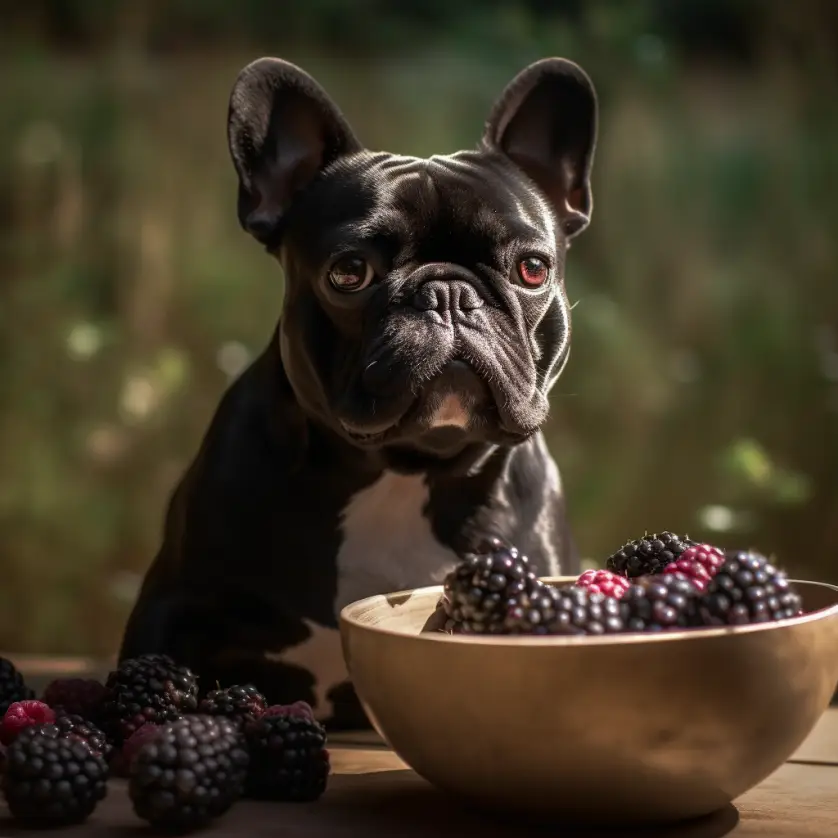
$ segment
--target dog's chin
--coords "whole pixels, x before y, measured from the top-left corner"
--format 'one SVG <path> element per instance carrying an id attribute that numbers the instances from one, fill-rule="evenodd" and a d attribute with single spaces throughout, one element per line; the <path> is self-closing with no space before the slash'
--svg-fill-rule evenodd
<path id="1" fill-rule="evenodd" d="M 388 469 L 402 474 L 423 473 L 441 476 L 448 475 L 466 474 L 498 446 L 508 447 L 522 443 L 536 433 L 538 429 L 511 431 L 500 428 L 493 410 L 471 417 L 469 424 L 437 424 L 421 418 L 417 421 L 415 411 L 412 416 L 405 416 L 404 423 L 397 422 L 386 428 L 379 427 L 372 430 L 351 429 L 342 423 L 344 433 L 355 446 L 366 450 Z"/>
<path id="2" fill-rule="evenodd" d="M 432 449 L 425 444 L 420 446 L 415 444 L 398 444 L 383 446 L 377 453 L 383 466 L 391 471 L 403 474 L 416 474 L 420 473 L 435 476 L 453 476 L 466 474 L 492 450 L 492 446 L 478 442 L 465 443 L 452 441 L 443 448 Z"/>
<path id="3" fill-rule="evenodd" d="M 377 420 L 357 424 L 341 421 L 341 428 L 347 439 L 357 446 L 376 452 L 387 467 L 398 471 L 425 472 L 460 471 L 493 447 L 500 445 L 508 446 L 523 442 L 539 429 L 508 428 L 503 426 L 498 408 L 484 380 L 466 363 L 456 360 L 446 365 L 422 390 L 411 403 L 396 410 L 396 405 L 381 405 Z"/>

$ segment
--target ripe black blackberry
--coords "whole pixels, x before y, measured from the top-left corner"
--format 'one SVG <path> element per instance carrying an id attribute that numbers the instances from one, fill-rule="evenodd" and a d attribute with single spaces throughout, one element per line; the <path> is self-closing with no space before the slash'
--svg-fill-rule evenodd
<path id="1" fill-rule="evenodd" d="M 139 748 L 130 763 L 129 795 L 136 815 L 156 829 L 184 832 L 200 828 L 226 813 L 242 795 L 249 761 L 243 738 L 235 723 L 222 717 L 192 715 L 162 727 Z"/>
<path id="2" fill-rule="evenodd" d="M 266 698 L 252 685 L 244 685 L 211 691 L 202 699 L 198 706 L 198 712 L 204 714 L 212 716 L 222 716 L 234 721 L 241 725 L 258 718 L 264 713 L 268 706 Z"/>
<path id="3" fill-rule="evenodd" d="M 26 686 L 23 676 L 9 660 L 0 657 L 0 719 L 4 714 L 10 705 L 17 702 L 34 699 L 34 692 Z"/>
<path id="4" fill-rule="evenodd" d="M 635 580 L 620 600 L 620 609 L 626 632 L 655 632 L 698 625 L 697 608 L 698 590 L 689 578 L 680 573 L 667 573 L 654 576 L 646 576 Z"/>
<path id="5" fill-rule="evenodd" d="M 555 615 L 548 622 L 547 633 L 553 635 L 599 635 L 617 633 L 623 630 L 619 599 L 597 592 L 592 592 L 576 586 L 570 586 L 555 589 L 554 602 Z"/>
<path id="6" fill-rule="evenodd" d="M 660 533 L 648 534 L 642 538 L 626 543 L 622 548 L 607 559 L 606 568 L 611 571 L 630 578 L 661 573 L 664 568 L 695 543 L 688 538 L 665 531 Z"/>
<path id="7" fill-rule="evenodd" d="M 317 800 L 325 790 L 330 769 L 329 753 L 326 749 L 326 735 L 324 727 L 308 715 L 296 713 L 273 713 L 269 710 L 267 714 L 245 726 L 244 731 L 251 759 L 246 786 L 246 794 L 254 799 L 299 802 Z"/>
<path id="8" fill-rule="evenodd" d="M 104 732 L 91 722 L 79 715 L 59 713 L 54 723 L 60 737 L 72 739 L 86 743 L 90 748 L 92 752 L 101 756 L 108 762 L 113 752 L 113 746 L 108 740 Z"/>
<path id="9" fill-rule="evenodd" d="M 522 592 L 508 601 L 501 626 L 501 633 L 520 635 L 545 635 L 550 633 L 550 624 L 556 617 L 560 606 L 561 594 L 557 588 L 544 584 L 540 584 L 533 589 Z"/>
<path id="10" fill-rule="evenodd" d="M 497 539 L 490 539 L 477 552 L 466 555 L 458 565 L 446 578 L 444 587 L 446 611 L 455 624 L 459 624 L 464 632 L 478 634 L 501 633 L 508 603 L 520 594 L 534 592 L 541 584 L 530 566 L 527 558 L 514 547 L 504 545 Z"/>
<path id="11" fill-rule="evenodd" d="M 793 590 L 785 573 L 774 566 L 769 559 L 755 552 L 741 551 L 728 551 L 725 562 L 708 585 L 706 591 L 699 601 L 699 611 L 701 622 L 706 625 L 737 625 L 775 621 L 795 616 L 802 611 L 802 601 L 799 595 Z"/>
<path id="12" fill-rule="evenodd" d="M 178 665 L 167 655 L 149 654 L 123 661 L 116 670 L 110 673 L 106 682 L 108 693 L 102 707 L 103 728 L 115 745 L 120 745 L 145 723 L 161 724 L 177 720 L 184 714 L 195 712 L 197 707 L 198 679 L 187 667 Z"/>
<path id="13" fill-rule="evenodd" d="M 84 742 L 56 735 L 53 725 L 47 725 L 52 731 L 42 730 L 37 726 L 25 729 L 7 749 L 3 788 L 3 792 L 12 816 L 28 825 L 45 827 L 80 823 L 87 819 L 107 793 L 108 768 L 103 756 L 94 754 Z"/>

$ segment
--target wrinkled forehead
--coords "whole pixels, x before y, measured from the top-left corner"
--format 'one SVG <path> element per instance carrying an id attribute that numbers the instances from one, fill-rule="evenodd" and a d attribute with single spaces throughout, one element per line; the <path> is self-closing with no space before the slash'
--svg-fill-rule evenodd
<path id="1" fill-rule="evenodd" d="M 326 174 L 317 191 L 321 195 L 310 195 L 318 222 L 308 230 L 308 244 L 313 244 L 310 235 L 318 237 L 318 250 L 332 252 L 356 245 L 371 244 L 422 261 L 459 261 L 479 259 L 514 246 L 532 247 L 554 251 L 558 242 L 558 226 L 549 205 L 524 176 L 511 165 L 481 152 L 465 152 L 426 159 L 368 152 L 351 158 Z"/>

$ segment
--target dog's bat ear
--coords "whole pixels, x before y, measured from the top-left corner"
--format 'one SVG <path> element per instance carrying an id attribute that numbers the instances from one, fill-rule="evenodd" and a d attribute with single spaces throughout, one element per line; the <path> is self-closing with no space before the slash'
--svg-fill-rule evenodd
<path id="1" fill-rule="evenodd" d="M 548 58 L 532 64 L 512 80 L 495 103 L 487 123 L 483 141 L 488 147 L 504 154 L 512 160 L 530 177 L 549 199 L 559 218 L 566 236 L 571 237 L 582 231 L 589 223 L 593 205 L 590 178 L 597 136 L 598 106 L 595 89 L 588 75 L 573 62 L 559 58 Z"/>
<path id="2" fill-rule="evenodd" d="M 262 58 L 248 65 L 240 73 L 231 92 L 228 113 L 228 139 L 231 156 L 239 179 L 238 200 L 238 216 L 242 227 L 270 249 L 278 244 L 286 214 L 296 194 L 304 188 L 326 167 L 342 156 L 358 151 L 361 147 L 344 117 L 324 89 L 309 75 L 294 65 L 276 58 Z"/>

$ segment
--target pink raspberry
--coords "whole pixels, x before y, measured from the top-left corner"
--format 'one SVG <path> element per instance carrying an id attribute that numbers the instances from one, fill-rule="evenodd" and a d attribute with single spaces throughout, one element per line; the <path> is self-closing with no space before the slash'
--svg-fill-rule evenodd
<path id="1" fill-rule="evenodd" d="M 0 724 L 0 742 L 6 745 L 10 745 L 24 728 L 35 725 L 52 724 L 56 718 L 54 711 L 47 705 L 42 702 L 31 700 L 19 701 L 9 706 Z"/>
<path id="2" fill-rule="evenodd" d="M 274 705 L 268 708 L 263 715 L 268 717 L 275 716 L 285 716 L 304 717 L 314 720 L 314 713 L 310 705 L 304 701 L 298 701 L 288 705 Z"/>
<path id="3" fill-rule="evenodd" d="M 591 592 L 600 593 L 619 599 L 629 588 L 631 583 L 628 579 L 608 570 L 600 569 L 591 569 L 582 573 L 574 584 Z"/>
<path id="4" fill-rule="evenodd" d="M 666 566 L 663 573 L 681 573 L 688 577 L 699 590 L 703 592 L 715 574 L 719 571 L 726 560 L 724 552 L 720 549 L 708 544 L 700 544 L 689 548 L 680 555 L 678 559 Z"/>
<path id="5" fill-rule="evenodd" d="M 127 778 L 130 773 L 130 766 L 131 762 L 140 748 L 156 735 L 163 726 L 151 723 L 145 723 L 134 732 L 125 742 L 120 750 L 115 750 L 110 763 L 110 769 L 112 776 Z"/>
<path id="6" fill-rule="evenodd" d="M 147 742 L 156 735 L 162 726 L 150 723 L 146 723 L 130 736 L 123 746 L 122 751 L 122 755 L 128 767 L 139 749 Z"/>

